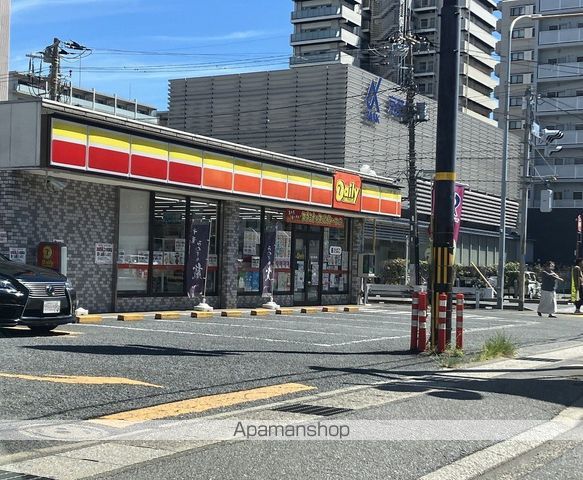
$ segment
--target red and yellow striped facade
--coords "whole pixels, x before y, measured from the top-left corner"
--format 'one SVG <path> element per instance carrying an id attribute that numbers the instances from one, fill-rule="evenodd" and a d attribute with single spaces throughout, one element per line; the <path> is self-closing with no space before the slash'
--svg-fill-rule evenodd
<path id="1" fill-rule="evenodd" d="M 324 174 L 258 161 L 246 160 L 176 143 L 156 140 L 143 136 L 119 132 L 115 130 L 90 126 L 53 117 L 51 129 L 50 165 L 52 166 L 136 179 L 190 187 L 203 190 L 216 191 L 315 206 L 333 208 L 334 173 Z M 367 184 L 365 180 L 362 185 L 360 209 L 363 213 L 392 216 L 401 216 L 401 198 L 398 190 Z"/>

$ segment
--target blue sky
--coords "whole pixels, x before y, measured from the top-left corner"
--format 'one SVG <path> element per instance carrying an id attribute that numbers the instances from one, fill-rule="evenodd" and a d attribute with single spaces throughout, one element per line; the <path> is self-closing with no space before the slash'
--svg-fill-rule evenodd
<path id="1" fill-rule="evenodd" d="M 70 70 L 73 84 L 126 98 L 134 98 L 163 110 L 167 108 L 168 79 L 287 68 L 290 53 L 289 36 L 292 30 L 290 19 L 292 0 L 217 0 L 213 2 L 198 0 L 12 0 L 11 51 L 11 70 L 27 71 L 29 63 L 26 54 L 42 51 L 56 37 L 62 40 L 72 40 L 92 49 L 92 53 L 86 57 L 62 62 L 62 74 L 69 75 Z M 37 59 L 34 66 L 38 70 L 40 63 Z M 44 72 L 48 72 L 48 64 L 44 64 Z"/>

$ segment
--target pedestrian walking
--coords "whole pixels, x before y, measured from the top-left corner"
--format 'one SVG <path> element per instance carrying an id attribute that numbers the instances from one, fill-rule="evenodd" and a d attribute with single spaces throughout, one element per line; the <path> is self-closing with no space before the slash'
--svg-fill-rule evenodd
<path id="1" fill-rule="evenodd" d="M 571 299 L 575 306 L 575 313 L 581 313 L 581 307 L 583 304 L 583 258 L 576 258 L 575 265 L 572 270 L 571 291 Z"/>
<path id="2" fill-rule="evenodd" d="M 557 309 L 556 295 L 557 281 L 563 281 L 563 279 L 554 272 L 555 265 L 553 261 L 549 261 L 544 264 L 544 269 L 541 274 L 541 296 L 537 312 L 540 317 L 543 313 L 548 315 L 551 318 L 556 318 L 555 314 Z"/>

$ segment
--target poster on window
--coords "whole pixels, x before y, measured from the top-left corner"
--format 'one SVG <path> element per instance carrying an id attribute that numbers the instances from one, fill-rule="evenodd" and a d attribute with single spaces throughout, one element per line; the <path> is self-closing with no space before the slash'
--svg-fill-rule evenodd
<path id="1" fill-rule="evenodd" d="M 16 262 L 21 263 L 26 263 L 26 249 L 24 248 L 17 248 L 11 247 L 9 250 L 9 259 Z"/>
<path id="2" fill-rule="evenodd" d="M 187 265 L 186 270 L 186 285 L 188 296 L 192 298 L 197 295 L 203 295 L 205 290 L 206 273 L 208 258 L 210 227 L 208 223 L 193 223 L 191 225 L 190 233 L 188 241 L 189 248 Z"/>
<path id="3" fill-rule="evenodd" d="M 276 243 L 276 232 L 266 232 L 264 236 L 263 252 L 261 258 L 261 264 L 260 268 L 263 282 L 262 296 L 269 297 L 273 292 L 274 266 L 274 262 Z"/>
<path id="4" fill-rule="evenodd" d="M 257 246 L 259 243 L 259 234 L 255 231 L 251 229 L 247 229 L 244 233 L 243 242 L 243 255 L 256 255 L 257 251 Z"/>

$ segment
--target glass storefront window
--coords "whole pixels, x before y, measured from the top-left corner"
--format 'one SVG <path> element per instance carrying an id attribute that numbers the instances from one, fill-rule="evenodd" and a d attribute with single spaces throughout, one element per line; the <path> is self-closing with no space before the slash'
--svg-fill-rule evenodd
<path id="1" fill-rule="evenodd" d="M 284 223 L 284 211 L 266 207 L 264 216 L 265 220 L 265 232 L 275 232 L 274 276 L 274 291 L 277 293 L 289 293 L 291 290 L 291 258 L 292 236 L 291 225 Z"/>
<path id="2" fill-rule="evenodd" d="M 349 266 L 349 254 L 347 234 L 347 228 L 337 228 L 325 227 L 323 234 L 323 268 L 322 289 L 324 293 L 331 294 L 340 294 L 348 292 Z"/>
<path id="3" fill-rule="evenodd" d="M 196 223 L 210 223 L 210 235 L 206 294 L 216 294 L 218 279 L 218 249 L 217 226 L 218 210 L 216 202 L 208 202 L 181 196 L 126 189 L 120 189 L 118 269 L 117 291 L 123 295 L 139 294 L 144 295 L 172 295 L 181 296 L 185 294 L 184 279 L 187 247 L 186 239 L 187 217 Z"/>
<path id="4" fill-rule="evenodd" d="M 123 292 L 146 293 L 148 284 L 149 252 L 149 227 L 150 193 L 136 190 L 120 189 L 120 198 L 119 231 L 117 274 L 117 290 Z"/>
<path id="5" fill-rule="evenodd" d="M 164 194 L 156 194 L 154 198 L 154 212 L 152 228 L 153 239 L 152 244 L 153 249 L 152 256 L 152 290 L 154 294 L 182 294 L 184 289 L 185 240 L 186 208 L 187 203 L 185 197 L 177 197 Z"/>
<path id="6" fill-rule="evenodd" d="M 260 285 L 261 233 L 261 208 L 248 205 L 240 205 L 239 249 L 238 247 L 238 293 L 259 293 Z"/>
<path id="7" fill-rule="evenodd" d="M 218 254 L 217 221 L 217 203 L 201 201 L 198 199 L 190 199 L 190 217 L 192 222 L 199 223 L 210 223 L 210 231 L 209 254 L 207 264 L 207 273 L 206 294 L 211 295 L 216 294 L 217 289 L 218 271 Z"/>

